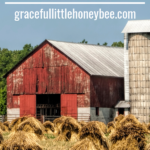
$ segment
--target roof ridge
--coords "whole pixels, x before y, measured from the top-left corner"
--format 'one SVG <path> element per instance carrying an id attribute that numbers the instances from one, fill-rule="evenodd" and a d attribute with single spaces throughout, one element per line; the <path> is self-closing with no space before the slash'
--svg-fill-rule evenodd
<path id="1" fill-rule="evenodd" d="M 96 46 L 105 47 L 112 48 L 116 48 L 123 49 L 123 47 L 119 47 L 109 46 L 102 45 L 90 44 L 86 43 L 88 44 L 82 43 L 71 42 L 63 41 L 59 41 L 55 40 L 45 39 L 49 41 L 60 42 L 67 43 L 78 44 L 89 45 Z"/>

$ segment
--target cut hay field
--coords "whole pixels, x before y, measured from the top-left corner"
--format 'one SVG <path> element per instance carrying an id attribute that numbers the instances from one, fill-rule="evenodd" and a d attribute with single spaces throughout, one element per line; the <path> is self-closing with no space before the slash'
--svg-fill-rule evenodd
<path id="1" fill-rule="evenodd" d="M 45 134 L 46 140 L 42 141 L 38 141 L 37 143 L 44 149 L 42 150 L 70 150 L 68 149 L 72 147 L 75 142 L 63 141 L 55 142 L 53 141 L 56 137 L 51 134 Z M 9 138 L 10 132 L 6 132 L 2 134 L 4 138 L 4 140 L 7 140 Z"/>
<path id="2" fill-rule="evenodd" d="M 129 115 L 125 117 L 122 114 L 114 119 L 114 121 L 110 122 L 106 125 L 104 123 L 96 121 L 92 121 L 87 123 L 83 121 L 79 122 L 73 118 L 69 117 L 61 117 L 54 120 L 53 122 L 47 121 L 43 124 L 35 118 L 26 116 L 27 117 L 22 117 L 15 119 L 11 122 L 0 123 L 0 150 L 150 150 L 150 124 L 140 123 L 133 115 Z"/>

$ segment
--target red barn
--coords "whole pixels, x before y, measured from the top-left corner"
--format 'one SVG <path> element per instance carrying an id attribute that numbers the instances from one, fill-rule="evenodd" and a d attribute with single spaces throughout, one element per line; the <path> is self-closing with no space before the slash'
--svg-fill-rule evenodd
<path id="1" fill-rule="evenodd" d="M 105 122 L 111 121 L 115 115 L 115 106 L 119 101 L 124 99 L 124 71 L 123 48 L 119 48 L 86 44 L 63 42 L 48 40 L 46 40 L 36 48 L 8 72 L 5 76 L 7 79 L 7 117 L 9 121 L 17 117 L 26 115 L 39 116 L 45 116 L 45 120 L 53 119 L 62 115 L 72 116 L 80 120 L 97 120 Z"/>

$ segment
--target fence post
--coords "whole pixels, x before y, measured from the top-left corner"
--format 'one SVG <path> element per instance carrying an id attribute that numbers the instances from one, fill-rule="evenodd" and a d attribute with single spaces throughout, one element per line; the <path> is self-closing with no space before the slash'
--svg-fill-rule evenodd
<path id="1" fill-rule="evenodd" d="M 45 120 L 45 116 L 43 114 L 43 120 L 42 120 L 44 124 Z"/>

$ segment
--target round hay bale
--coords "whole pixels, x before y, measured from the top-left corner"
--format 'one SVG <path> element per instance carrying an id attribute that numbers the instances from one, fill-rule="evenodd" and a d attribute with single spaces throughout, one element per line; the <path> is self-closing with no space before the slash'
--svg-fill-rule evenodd
<path id="1" fill-rule="evenodd" d="M 74 145 L 73 144 L 73 148 L 72 146 L 69 150 L 97 150 L 94 144 L 93 143 L 93 142 L 86 138 L 87 139 L 84 139 L 78 142 Z"/>
<path id="2" fill-rule="evenodd" d="M 60 134 L 56 139 L 56 140 L 59 139 L 68 139 L 70 141 L 78 141 L 79 139 L 79 133 L 81 129 L 81 125 L 77 122 L 77 120 L 71 117 L 67 117 L 63 123 L 61 124 L 59 128 L 60 128 Z M 67 136 L 69 137 L 62 138 L 58 137 L 61 136 Z"/>
<path id="3" fill-rule="evenodd" d="M 27 133 L 23 131 L 19 131 L 17 132 L 12 136 L 10 138 L 3 142 L 2 146 L 2 150 L 42 150 L 42 147 Z"/>
<path id="4" fill-rule="evenodd" d="M 146 145 L 146 141 L 145 136 L 146 131 L 142 124 L 141 124 L 128 123 L 128 124 L 123 125 L 125 126 L 121 126 L 117 128 L 116 129 L 110 136 L 109 139 L 111 147 L 113 147 L 113 146 L 118 144 L 115 144 L 119 141 L 122 141 L 124 139 L 125 141 L 128 137 L 129 136 L 130 136 L 137 141 L 139 150 L 143 150 L 144 149 Z"/>
<path id="5" fill-rule="evenodd" d="M 82 127 L 86 125 L 87 123 L 84 121 L 80 121 L 79 123 L 81 126 Z"/>
<path id="6" fill-rule="evenodd" d="M 17 130 L 18 125 L 30 117 L 27 116 L 23 116 L 25 117 L 19 117 L 11 121 L 11 123 L 9 125 L 9 130 L 12 131 L 12 132 Z"/>
<path id="7" fill-rule="evenodd" d="M 115 130 L 115 125 L 113 121 L 111 123 L 110 121 L 107 125 L 107 133 L 110 133 Z"/>
<path id="8" fill-rule="evenodd" d="M 80 140 L 87 138 L 91 141 L 92 141 L 96 148 L 96 149 L 107 150 L 108 148 L 107 138 L 106 137 L 100 127 L 97 121 L 93 121 L 88 123 L 86 123 L 88 124 L 83 127 L 82 128 L 80 132 Z"/>
<path id="9" fill-rule="evenodd" d="M 119 123 L 124 117 L 125 116 L 121 114 L 116 117 L 114 119 L 115 124 L 119 124 Z"/>
<path id="10" fill-rule="evenodd" d="M 43 123 L 43 125 L 45 128 L 45 132 L 49 134 L 59 135 L 57 134 L 59 134 L 59 130 L 56 126 L 55 128 L 54 125 L 52 122 L 48 121 L 47 121 Z"/>
<path id="11" fill-rule="evenodd" d="M 45 128 L 41 122 L 33 117 L 31 117 L 27 119 L 20 124 L 18 125 L 17 132 L 19 131 L 23 131 L 34 134 L 35 136 L 36 134 L 37 139 L 43 140 L 44 138 L 44 134 Z"/>

